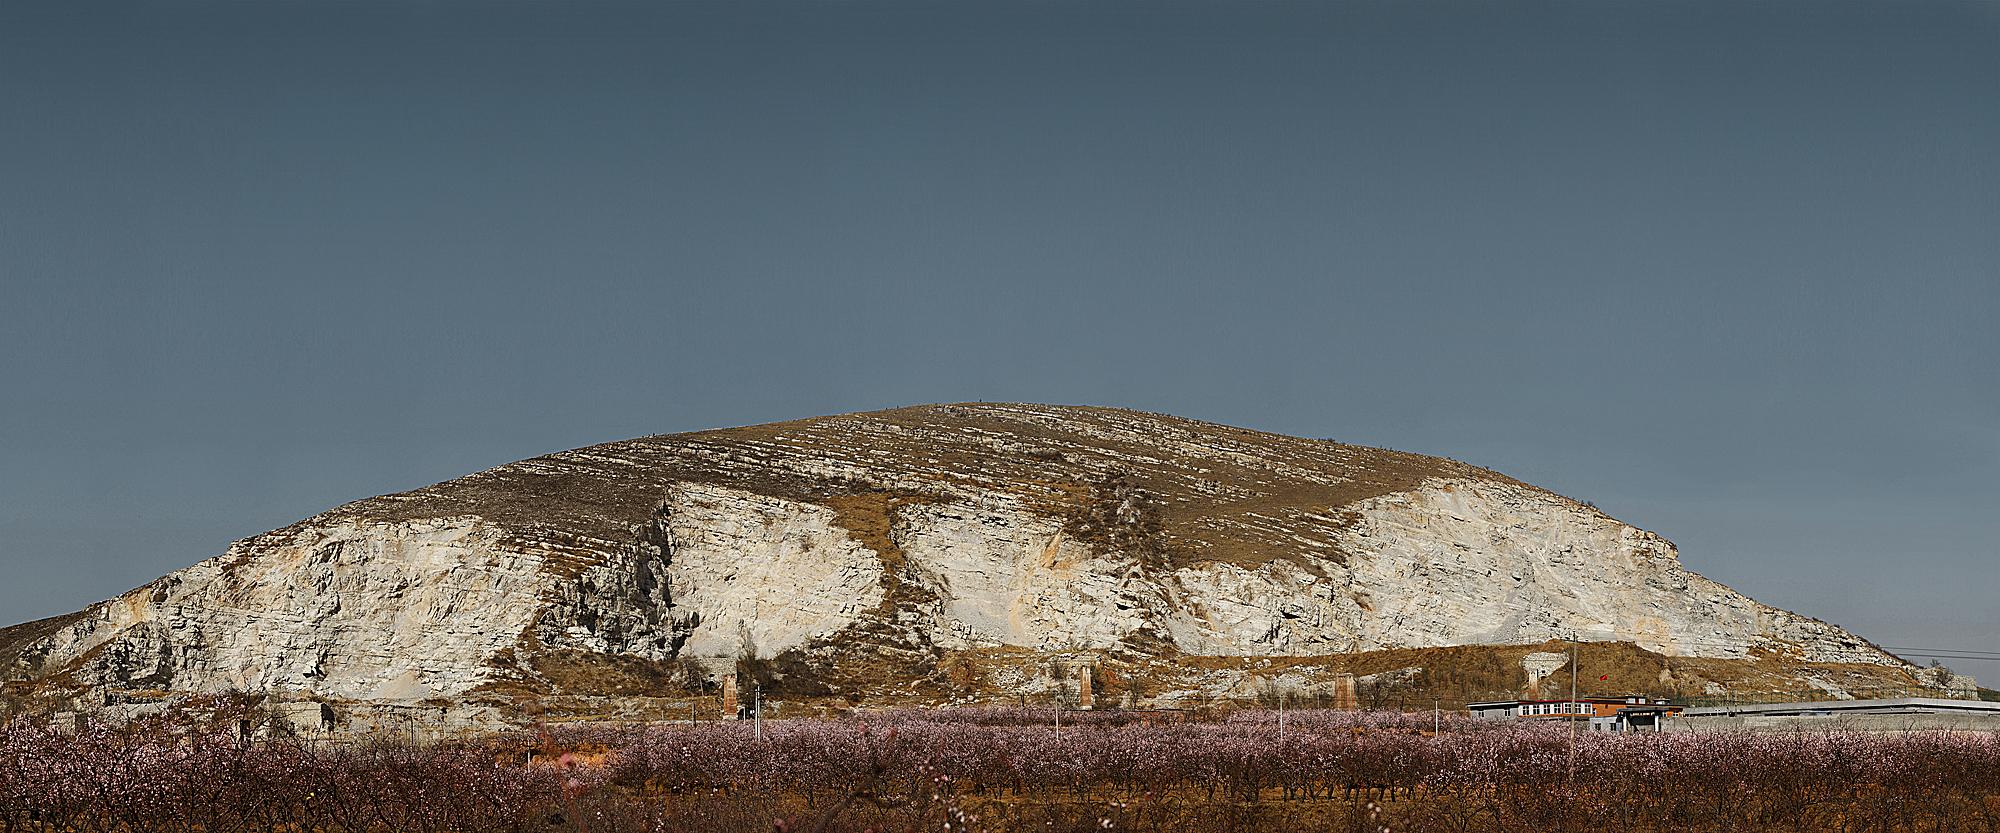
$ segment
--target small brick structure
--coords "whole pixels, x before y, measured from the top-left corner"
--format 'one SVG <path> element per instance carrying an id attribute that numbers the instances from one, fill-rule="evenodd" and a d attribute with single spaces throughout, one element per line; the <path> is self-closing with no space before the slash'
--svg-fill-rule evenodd
<path id="1" fill-rule="evenodd" d="M 1077 668 L 1078 680 L 1078 689 L 1077 708 L 1083 710 L 1094 709 L 1093 673 L 1094 667 L 1089 664 L 1079 664 Z"/>
<path id="2" fill-rule="evenodd" d="M 726 720 L 732 720 L 738 717 L 739 706 L 736 675 L 728 674 L 723 677 L 722 706 L 722 717 Z"/>

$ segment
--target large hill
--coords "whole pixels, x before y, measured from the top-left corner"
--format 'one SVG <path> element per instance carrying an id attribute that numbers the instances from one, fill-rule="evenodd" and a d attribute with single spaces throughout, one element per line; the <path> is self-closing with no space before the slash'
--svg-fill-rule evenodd
<path id="1" fill-rule="evenodd" d="M 89 699 L 94 692 L 253 690 L 357 701 L 675 695 L 747 664 L 760 680 L 794 698 L 971 700 L 1046 690 L 1065 662 L 1103 667 L 1101 686 L 1162 703 L 1247 690 L 1277 680 L 1310 688 L 1337 671 L 1459 685 L 1468 695 L 1526 684 L 1559 641 L 1589 643 L 1594 667 L 1620 668 L 1619 687 L 1702 691 L 1918 684 L 1917 669 L 1839 627 L 1768 606 L 1683 568 L 1671 543 L 1573 500 L 1452 460 L 1106 408 L 957 403 L 613 442 L 526 460 L 413 491 L 362 500 L 233 545 L 225 553 L 81 612 L 0 630 L 0 668 L 14 697 Z"/>

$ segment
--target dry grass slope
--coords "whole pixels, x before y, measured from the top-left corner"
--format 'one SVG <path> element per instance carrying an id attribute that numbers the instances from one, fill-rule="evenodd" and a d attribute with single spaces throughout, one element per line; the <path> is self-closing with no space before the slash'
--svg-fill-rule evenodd
<path id="1" fill-rule="evenodd" d="M 1096 407 L 972 403 L 921 406 L 615 442 L 530 459 L 417 490 L 358 501 L 330 512 L 392 521 L 477 514 L 536 541 L 562 536 L 622 541 L 677 482 L 708 483 L 834 507 L 866 543 L 880 539 L 858 502 L 879 498 L 948 500 L 985 492 L 1008 494 L 1059 519 L 1071 516 L 1097 483 L 1120 478 L 1156 500 L 1166 555 L 1177 563 L 1216 560 L 1255 565 L 1288 551 L 1292 543 L 1278 529 L 1293 523 L 1339 526 L 1351 522 L 1343 506 L 1411 488 L 1434 476 L 1517 482 L 1490 470 L 1436 457 L 1258 432 L 1163 415 Z"/>

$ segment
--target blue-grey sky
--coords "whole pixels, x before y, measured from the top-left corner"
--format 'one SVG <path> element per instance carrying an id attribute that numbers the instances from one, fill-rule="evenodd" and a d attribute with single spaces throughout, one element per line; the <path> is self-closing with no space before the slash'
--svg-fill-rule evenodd
<path id="1" fill-rule="evenodd" d="M 7 2 L 0 17 L 0 620 L 70 611 L 329 506 L 594 441 L 932 401 L 1013 400 L 1114 405 L 1461 458 L 1570 494 L 1677 541 L 1687 564 L 1764 600 L 1852 627 L 1885 645 L 2000 650 L 2000 2 L 1657 2 L 1649 3 L 889 3 Z M 2000 662 L 1958 666 L 2000 680 Z"/>

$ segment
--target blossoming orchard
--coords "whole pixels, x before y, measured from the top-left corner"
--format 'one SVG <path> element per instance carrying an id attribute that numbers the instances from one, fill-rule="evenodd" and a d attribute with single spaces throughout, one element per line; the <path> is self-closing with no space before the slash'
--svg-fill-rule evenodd
<path id="1" fill-rule="evenodd" d="M 68 731 L 24 720 L 0 729 L 0 831 L 322 831 L 326 833 L 484 831 L 993 831 L 1110 830 L 1575 831 L 1764 830 L 1915 831 L 2000 830 L 2000 738 L 1985 733 L 1802 733 L 1576 734 L 1558 727 L 1391 713 L 1246 711 L 1167 722 L 1126 712 L 1055 714 L 1029 709 L 888 712 L 836 719 L 718 723 L 562 728 L 435 743 L 373 741 L 349 744 L 281 737 L 244 741 L 225 726 L 88 726 Z"/>

